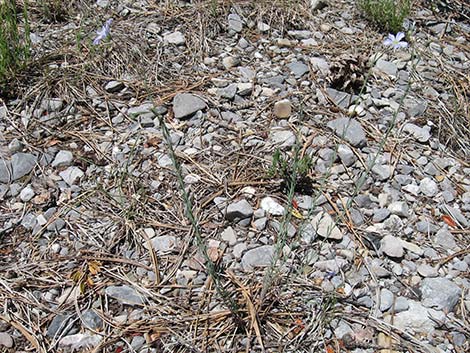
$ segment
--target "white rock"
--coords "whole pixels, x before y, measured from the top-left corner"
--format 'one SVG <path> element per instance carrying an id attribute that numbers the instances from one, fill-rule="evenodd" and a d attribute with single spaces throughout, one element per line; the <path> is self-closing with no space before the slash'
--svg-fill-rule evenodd
<path id="1" fill-rule="evenodd" d="M 55 158 L 52 163 L 52 167 L 57 167 L 68 166 L 72 163 L 73 159 L 73 155 L 72 152 L 65 150 L 61 150 L 56 154 Z"/>
<path id="2" fill-rule="evenodd" d="M 80 178 L 84 176 L 84 173 L 80 168 L 73 166 L 59 173 L 59 176 L 70 186 L 74 185 Z"/>
<path id="3" fill-rule="evenodd" d="M 403 257 L 404 253 L 404 250 L 403 245 L 401 239 L 397 238 L 391 235 L 387 235 L 381 239 L 381 251 L 385 253 L 388 256 L 395 258 L 399 258 Z"/>
<path id="4" fill-rule="evenodd" d="M 430 178 L 428 177 L 424 177 L 420 182 L 419 187 L 419 191 L 425 195 L 429 197 L 433 197 L 439 192 L 439 188 L 436 182 Z"/>
<path id="5" fill-rule="evenodd" d="M 61 338 L 57 344 L 61 347 L 69 347 L 74 350 L 84 349 L 89 348 L 96 347 L 100 343 L 102 339 L 101 335 L 85 333 L 83 334 L 79 333 Z"/>
<path id="6" fill-rule="evenodd" d="M 264 210 L 269 214 L 276 216 L 280 216 L 284 214 L 285 210 L 286 209 L 275 200 L 271 197 L 266 197 L 261 200 L 260 207 Z"/>
<path id="7" fill-rule="evenodd" d="M 20 198 L 23 202 L 27 202 L 31 200 L 35 195 L 35 193 L 33 189 L 30 185 L 28 185 L 23 189 L 21 190 L 20 194 Z"/>
<path id="8" fill-rule="evenodd" d="M 164 35 L 164 40 L 169 43 L 172 44 L 178 45 L 182 45 L 185 43 L 185 39 L 184 35 L 180 32 L 179 31 L 175 31 L 175 32 Z"/>

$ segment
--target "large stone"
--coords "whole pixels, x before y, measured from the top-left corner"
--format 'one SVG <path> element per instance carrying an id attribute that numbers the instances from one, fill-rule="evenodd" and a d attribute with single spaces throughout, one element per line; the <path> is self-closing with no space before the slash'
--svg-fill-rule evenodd
<path id="1" fill-rule="evenodd" d="M 243 27 L 243 22 L 239 15 L 237 14 L 229 14 L 228 17 L 228 28 L 233 31 L 238 33 L 242 31 Z"/>
<path id="2" fill-rule="evenodd" d="M 388 256 L 394 258 L 399 258 L 403 257 L 404 253 L 404 250 L 403 245 L 400 239 L 395 237 L 391 235 L 387 235 L 381 239 L 381 251 L 383 252 Z"/>
<path id="3" fill-rule="evenodd" d="M 396 64 L 382 59 L 380 59 L 376 62 L 375 69 L 379 72 L 384 73 L 390 76 L 396 76 L 398 71 L 398 68 Z"/>
<path id="4" fill-rule="evenodd" d="M 422 304 L 416 301 L 408 300 L 409 305 L 408 310 L 396 313 L 393 317 L 393 325 L 404 332 L 408 332 L 412 330 L 418 333 L 428 333 L 432 331 L 440 325 L 439 322 L 445 322 L 445 316 L 443 312 L 424 307 Z M 392 316 L 386 316 L 385 319 L 391 324 Z"/>
<path id="5" fill-rule="evenodd" d="M 200 98 L 194 95 L 187 93 L 180 93 L 175 96 L 173 100 L 173 110 L 175 118 L 179 118 L 178 119 L 190 116 L 198 111 L 206 108 L 207 106 L 205 102 Z"/>
<path id="6" fill-rule="evenodd" d="M 120 286 L 110 286 L 105 289 L 105 294 L 115 299 L 119 302 L 123 304 L 132 305 L 140 305 L 144 304 L 144 300 L 142 296 L 133 288 L 126 285 Z"/>
<path id="7" fill-rule="evenodd" d="M 60 150 L 56 155 L 52 163 L 52 166 L 55 167 L 69 166 L 72 162 L 73 160 L 73 156 L 72 152 L 65 150 Z"/>
<path id="8" fill-rule="evenodd" d="M 279 118 L 287 118 L 291 115 L 292 111 L 292 108 L 291 103 L 289 99 L 284 99 L 279 101 L 274 104 L 274 115 Z"/>
<path id="9" fill-rule="evenodd" d="M 365 133 L 361 125 L 357 120 L 349 118 L 339 118 L 334 120 L 327 123 L 327 126 L 331 129 L 340 137 L 344 139 L 354 146 L 359 147 L 365 145 L 367 141 Z"/>
<path id="10" fill-rule="evenodd" d="M 316 233 L 320 236 L 327 239 L 341 240 L 343 238 L 343 234 L 339 228 L 337 227 L 335 222 L 329 214 L 325 212 L 321 212 L 314 216 L 310 223 Z"/>
<path id="11" fill-rule="evenodd" d="M 289 69 L 290 69 L 293 75 L 297 78 L 299 78 L 309 71 L 309 68 L 305 63 L 298 61 L 294 62 L 293 62 L 287 65 Z"/>
<path id="12" fill-rule="evenodd" d="M 102 336 L 97 334 L 83 333 L 78 333 L 78 334 L 67 336 L 61 338 L 58 343 L 59 347 L 70 347 L 74 351 L 83 351 L 88 348 L 92 348 L 98 346 L 102 339 Z"/>
<path id="13" fill-rule="evenodd" d="M 406 123 L 403 127 L 402 129 L 407 133 L 411 134 L 416 140 L 422 143 L 423 143 L 427 142 L 430 138 L 431 136 L 429 127 L 423 127 L 423 128 L 411 123 Z"/>
<path id="14" fill-rule="evenodd" d="M 250 218 L 253 214 L 253 209 L 251 205 L 244 199 L 240 200 L 240 201 L 229 204 L 226 211 L 226 215 L 225 216 L 227 220 L 232 221 L 237 219 L 241 219 Z"/>
<path id="15" fill-rule="evenodd" d="M 275 200 L 271 197 L 266 197 L 261 200 L 261 201 L 260 205 L 262 209 L 266 211 L 266 213 L 277 216 L 280 216 L 284 214 L 285 210 L 286 209 Z"/>
<path id="16" fill-rule="evenodd" d="M 13 155 L 11 160 L 12 176 L 12 181 L 19 179 L 24 176 L 30 173 L 36 164 L 37 160 L 37 157 L 31 154 L 23 153 L 17 153 Z"/>
<path id="17" fill-rule="evenodd" d="M 84 174 L 82 170 L 78 167 L 72 166 L 59 173 L 59 176 L 70 186 L 74 185 Z"/>
<path id="18" fill-rule="evenodd" d="M 274 255 L 274 247 L 270 245 L 265 245 L 252 249 L 248 250 L 243 256 L 241 261 L 243 269 L 246 271 L 250 271 L 258 267 L 265 267 L 270 265 Z"/>
<path id="19" fill-rule="evenodd" d="M 450 280 L 446 278 L 425 278 L 422 282 L 420 287 L 422 294 L 423 305 L 435 308 L 439 310 L 444 310 L 448 312 L 452 311 L 459 300 L 462 291 L 460 287 Z"/>
<path id="20" fill-rule="evenodd" d="M 164 40 L 169 43 L 171 44 L 178 45 L 183 45 L 185 42 L 185 37 L 181 32 L 177 31 L 175 31 L 175 32 L 167 34 L 164 35 Z"/>

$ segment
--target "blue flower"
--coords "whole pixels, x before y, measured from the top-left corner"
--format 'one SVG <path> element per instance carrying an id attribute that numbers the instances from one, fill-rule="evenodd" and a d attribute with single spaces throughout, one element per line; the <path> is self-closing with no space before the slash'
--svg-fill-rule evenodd
<path id="1" fill-rule="evenodd" d="M 110 26 L 113 20 L 112 19 L 108 19 L 101 29 L 97 31 L 97 37 L 94 39 L 93 44 L 96 45 L 100 44 L 100 42 L 108 36 L 109 36 L 110 32 Z"/>
<path id="2" fill-rule="evenodd" d="M 402 40 L 405 36 L 406 35 L 402 32 L 398 32 L 396 35 L 390 34 L 388 36 L 384 41 L 383 44 L 386 46 L 391 46 L 394 50 L 408 47 L 408 43 L 406 41 L 402 41 Z"/>

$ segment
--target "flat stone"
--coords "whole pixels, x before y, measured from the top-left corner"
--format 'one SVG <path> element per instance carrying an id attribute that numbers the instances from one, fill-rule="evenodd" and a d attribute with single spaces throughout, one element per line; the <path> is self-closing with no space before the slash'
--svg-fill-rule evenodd
<path id="1" fill-rule="evenodd" d="M 439 229 L 439 227 L 433 224 L 428 221 L 418 221 L 415 226 L 417 231 L 421 233 L 428 234 L 435 234 Z"/>
<path id="2" fill-rule="evenodd" d="M 178 245 L 178 243 L 176 237 L 171 235 L 162 235 L 164 236 L 159 236 L 155 237 L 150 240 L 152 246 L 154 250 L 161 254 L 170 252 L 176 249 Z"/>
<path id="3" fill-rule="evenodd" d="M 20 197 L 21 201 L 26 202 L 30 201 L 35 195 L 34 189 L 29 185 L 27 186 L 21 190 L 20 195 Z"/>
<path id="4" fill-rule="evenodd" d="M 341 240 L 343 239 L 343 234 L 340 229 L 336 226 L 335 222 L 329 214 L 325 212 L 321 212 L 314 216 L 310 223 L 317 234 L 318 235 L 326 239 Z"/>
<path id="5" fill-rule="evenodd" d="M 374 174 L 375 177 L 380 181 L 384 181 L 390 178 L 391 176 L 391 167 L 387 165 L 379 165 L 375 164 L 371 169 Z"/>
<path id="6" fill-rule="evenodd" d="M 250 218 L 253 214 L 253 209 L 251 205 L 244 199 L 241 200 L 230 204 L 229 204 L 227 208 L 225 218 L 230 221 L 232 221 L 236 219 L 241 219 Z"/>
<path id="7" fill-rule="evenodd" d="M 183 45 L 185 42 L 185 37 L 181 32 L 177 31 L 175 31 L 175 32 L 164 35 L 164 41 L 165 41 L 171 44 L 178 45 Z"/>
<path id="8" fill-rule="evenodd" d="M 32 171 L 35 166 L 37 162 L 37 157 L 31 154 L 19 152 L 13 155 L 11 160 L 12 176 L 12 181 L 17 180 L 28 174 Z"/>
<path id="9" fill-rule="evenodd" d="M 391 213 L 392 214 L 403 217 L 409 217 L 409 208 L 406 202 L 402 201 L 396 201 L 389 204 L 388 209 Z"/>
<path id="10" fill-rule="evenodd" d="M 231 100 L 234 98 L 237 92 L 237 84 L 233 83 L 223 88 L 218 89 L 217 92 L 217 93 L 220 97 L 225 98 Z"/>
<path id="11" fill-rule="evenodd" d="M 263 22 L 259 21 L 257 24 L 257 29 L 262 33 L 268 32 L 269 31 L 271 27 L 267 24 Z"/>
<path id="12" fill-rule="evenodd" d="M 60 347 L 69 347 L 73 350 L 81 350 L 98 346 L 102 339 L 102 336 L 97 334 L 81 333 L 63 337 L 59 340 L 58 345 Z"/>
<path id="13" fill-rule="evenodd" d="M 303 39 L 307 39 L 312 37 L 312 32 L 307 30 L 290 30 L 286 33 L 288 33 L 288 35 L 294 38 L 299 40 Z"/>
<path id="14" fill-rule="evenodd" d="M 271 197 L 266 197 L 261 200 L 261 201 L 260 205 L 262 209 L 266 211 L 266 213 L 276 216 L 281 216 L 285 213 L 285 208 L 281 205 L 274 199 Z"/>
<path id="15" fill-rule="evenodd" d="M 0 347 L 3 346 L 7 348 L 12 348 L 14 343 L 13 340 L 13 338 L 8 333 L 4 332 L 0 332 Z"/>
<path id="16" fill-rule="evenodd" d="M 396 64 L 382 59 L 378 59 L 374 68 L 378 71 L 386 74 L 390 76 L 396 76 L 398 71 L 398 68 Z"/>
<path id="17" fill-rule="evenodd" d="M 270 265 L 274 255 L 274 247 L 270 245 L 265 245 L 246 251 L 241 260 L 242 266 L 245 271 L 250 271 L 258 267 L 266 267 Z"/>
<path id="18" fill-rule="evenodd" d="M 175 96 L 173 100 L 173 111 L 176 119 L 178 119 L 190 116 L 198 111 L 206 108 L 207 106 L 205 102 L 200 98 L 194 95 L 187 93 L 180 93 Z"/>
<path id="19" fill-rule="evenodd" d="M 421 283 L 420 289 L 422 294 L 422 302 L 424 306 L 431 307 L 448 312 L 451 312 L 459 301 L 462 291 L 460 287 L 450 280 L 446 278 L 425 278 Z"/>
<path id="20" fill-rule="evenodd" d="M 72 166 L 59 173 L 59 176 L 70 186 L 74 185 L 80 178 L 84 176 L 84 172 L 79 168 L 74 166 Z"/>
<path id="21" fill-rule="evenodd" d="M 433 267 L 427 264 L 420 264 L 417 268 L 417 272 L 423 277 L 436 277 L 438 276 L 438 272 L 436 267 Z"/>
<path id="22" fill-rule="evenodd" d="M 253 84 L 250 82 L 243 82 L 237 84 L 237 91 L 238 95 L 242 96 L 246 96 L 251 94 L 253 90 Z"/>
<path id="23" fill-rule="evenodd" d="M 339 271 L 346 268 L 348 264 L 348 261 L 344 259 L 340 258 L 334 258 L 336 259 L 317 261 L 313 264 L 315 268 L 325 272 L 335 273 L 335 274 L 339 273 Z"/>
<path id="24" fill-rule="evenodd" d="M 361 125 L 357 120 L 350 118 L 339 118 L 334 120 L 327 123 L 327 127 L 331 129 L 335 132 L 337 136 L 343 138 L 353 146 L 358 147 L 365 145 L 367 141 L 365 133 Z"/>
<path id="25" fill-rule="evenodd" d="M 304 63 L 300 61 L 296 61 L 289 64 L 287 66 L 290 70 L 293 75 L 297 78 L 299 78 L 309 71 L 309 67 Z"/>
<path id="26" fill-rule="evenodd" d="M 233 228 L 230 226 L 229 225 L 221 234 L 221 239 L 229 243 L 229 245 L 235 245 L 237 241 L 237 235 Z"/>
<path id="27" fill-rule="evenodd" d="M 236 244 L 233 248 L 233 253 L 235 257 L 235 258 L 240 259 L 243 253 L 247 248 L 247 247 L 246 243 L 238 243 L 240 244 Z"/>
<path id="28" fill-rule="evenodd" d="M 239 57 L 235 56 L 227 56 L 222 59 L 222 63 L 225 69 L 229 69 L 237 66 L 240 65 L 241 62 Z"/>
<path id="29" fill-rule="evenodd" d="M 123 82 L 112 80 L 114 81 L 109 81 L 105 86 L 105 90 L 109 93 L 113 93 L 121 91 L 124 87 L 125 87 Z"/>
<path id="30" fill-rule="evenodd" d="M 135 107 L 132 107 L 127 110 L 127 114 L 131 116 L 132 117 L 134 117 L 145 114 L 152 113 L 152 109 L 156 108 L 155 107 L 153 103 L 147 102 Z"/>
<path id="31" fill-rule="evenodd" d="M 296 137 L 294 133 L 290 130 L 285 130 L 273 129 L 271 132 L 270 136 L 270 140 L 271 140 L 273 144 L 278 145 L 281 147 L 290 147 L 294 145 L 296 141 Z"/>
<path id="32" fill-rule="evenodd" d="M 237 14 L 229 14 L 228 17 L 228 28 L 233 31 L 238 33 L 242 31 L 243 27 L 243 22 L 239 15 Z"/>
<path id="33" fill-rule="evenodd" d="M 427 142 L 430 138 L 431 136 L 429 127 L 425 127 L 423 128 L 411 123 L 406 123 L 403 127 L 403 131 L 404 131 L 410 134 L 418 141 L 422 143 L 423 143 Z"/>
<path id="34" fill-rule="evenodd" d="M 388 256 L 394 258 L 402 258 L 404 254 L 404 249 L 402 244 L 401 239 L 397 238 L 391 235 L 387 235 L 382 238 L 381 242 L 381 248 L 380 246 L 381 251 L 385 253 Z"/>
<path id="35" fill-rule="evenodd" d="M 69 320 L 71 319 L 71 315 L 61 314 L 57 314 L 59 315 L 54 316 L 46 331 L 46 336 L 52 338 L 55 336 L 59 333 L 63 335 L 65 335 L 70 332 L 70 331 L 72 327 L 67 325 Z"/>
<path id="36" fill-rule="evenodd" d="M 82 314 L 83 323 L 85 327 L 96 331 L 102 329 L 103 327 L 103 321 L 101 317 L 92 309 L 85 310 Z"/>
<path id="37" fill-rule="evenodd" d="M 144 304 L 144 300 L 142 296 L 133 288 L 126 285 L 120 286 L 110 286 L 105 289 L 105 294 L 115 299 L 119 302 L 123 304 L 132 305 L 140 305 Z"/>
<path id="38" fill-rule="evenodd" d="M 409 304 L 408 299 L 402 296 L 396 298 L 394 307 L 393 308 L 394 312 L 397 313 L 402 312 L 409 309 Z"/>
<path id="39" fill-rule="evenodd" d="M 321 73 L 321 74 L 326 75 L 328 74 L 330 70 L 330 66 L 327 61 L 323 58 L 319 57 L 312 57 L 314 58 L 310 58 L 310 62 L 314 70 Z"/>
<path id="40" fill-rule="evenodd" d="M 419 187 L 419 191 L 426 196 L 430 197 L 434 197 L 439 191 L 439 188 L 436 182 L 430 178 L 428 177 L 424 177 L 420 182 Z"/>
<path id="41" fill-rule="evenodd" d="M 375 209 L 374 212 L 372 220 L 375 223 L 379 223 L 388 218 L 391 213 L 388 209 L 382 208 L 378 209 Z"/>
<path id="42" fill-rule="evenodd" d="M 11 179 L 11 175 L 12 173 L 11 169 L 11 165 L 10 161 L 4 159 L 0 159 L 0 183 L 9 183 Z"/>
<path id="43" fill-rule="evenodd" d="M 279 101 L 274 104 L 274 115 L 279 118 L 287 118 L 291 115 L 292 111 L 292 107 L 291 103 L 289 99 L 284 99 Z"/>
<path id="44" fill-rule="evenodd" d="M 443 312 L 424 307 L 421 303 L 411 300 L 408 301 L 409 306 L 408 310 L 397 313 L 393 316 L 393 325 L 404 332 L 409 332 L 412 330 L 418 333 L 422 333 L 427 334 L 432 331 L 440 325 L 439 322 L 445 322 L 445 316 Z M 385 317 L 390 324 L 391 316 Z"/>
<path id="45" fill-rule="evenodd" d="M 73 159 L 73 155 L 72 152 L 65 150 L 60 150 L 56 155 L 52 163 L 52 167 L 59 167 L 68 166 L 72 163 Z"/>
<path id="46" fill-rule="evenodd" d="M 439 246 L 440 246 L 445 249 L 455 249 L 457 246 L 454 236 L 448 229 L 444 228 L 439 230 L 436 234 L 434 238 L 434 243 Z"/>
<path id="47" fill-rule="evenodd" d="M 382 288 L 380 292 L 380 300 L 379 309 L 383 312 L 384 312 L 391 308 L 394 302 L 394 295 L 390 290 L 386 288 Z"/>
<path id="48" fill-rule="evenodd" d="M 339 157 L 344 165 L 348 167 L 352 165 L 356 162 L 357 158 L 353 151 L 348 145 L 340 144 L 337 151 Z"/>

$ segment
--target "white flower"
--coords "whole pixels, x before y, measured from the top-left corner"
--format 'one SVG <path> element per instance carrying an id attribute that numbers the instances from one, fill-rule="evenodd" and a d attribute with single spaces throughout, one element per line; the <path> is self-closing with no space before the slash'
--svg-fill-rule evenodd
<path id="1" fill-rule="evenodd" d="M 110 26 L 113 20 L 112 19 L 108 19 L 101 29 L 97 31 L 97 37 L 94 39 L 93 44 L 96 45 L 100 44 L 101 41 L 107 37 L 110 33 Z"/>
<path id="2" fill-rule="evenodd" d="M 402 40 L 405 36 L 406 35 L 402 32 L 398 32 L 396 35 L 390 34 L 388 36 L 384 41 L 383 44 L 386 46 L 391 46 L 394 50 L 408 47 L 408 43 L 406 41 L 402 41 Z"/>

